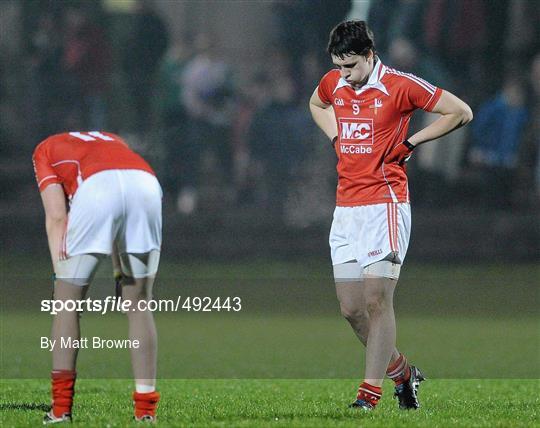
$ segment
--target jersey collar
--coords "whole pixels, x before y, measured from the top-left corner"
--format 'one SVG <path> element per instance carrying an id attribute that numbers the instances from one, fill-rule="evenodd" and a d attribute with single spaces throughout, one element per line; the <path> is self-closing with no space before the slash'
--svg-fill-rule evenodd
<path id="1" fill-rule="evenodd" d="M 370 75 L 366 84 L 360 88 L 355 91 L 357 95 L 362 93 L 369 89 L 376 89 L 382 92 L 386 95 L 389 96 L 388 90 L 385 86 L 381 81 L 382 78 L 386 71 L 387 67 L 382 63 L 378 57 L 376 57 L 377 61 Z M 333 94 L 339 89 L 343 87 L 352 87 L 344 78 L 340 78 L 335 89 L 334 88 Z"/>

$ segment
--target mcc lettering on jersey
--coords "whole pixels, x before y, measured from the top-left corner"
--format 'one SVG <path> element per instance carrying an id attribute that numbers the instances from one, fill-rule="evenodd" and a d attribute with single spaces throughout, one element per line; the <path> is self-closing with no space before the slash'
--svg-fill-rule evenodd
<path id="1" fill-rule="evenodd" d="M 374 143 L 374 128 L 373 119 L 369 118 L 339 118 L 340 151 L 345 154 L 370 154 L 373 152 L 372 147 Z"/>
<path id="2" fill-rule="evenodd" d="M 373 119 L 367 118 L 339 118 L 340 138 L 342 144 L 354 144 L 373 145 L 374 141 L 373 135 L 374 133 Z"/>

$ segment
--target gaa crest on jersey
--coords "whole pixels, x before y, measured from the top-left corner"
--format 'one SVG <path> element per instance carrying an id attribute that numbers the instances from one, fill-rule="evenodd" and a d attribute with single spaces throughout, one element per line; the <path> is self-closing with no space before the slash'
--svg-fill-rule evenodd
<path id="1" fill-rule="evenodd" d="M 375 97 L 373 104 L 368 108 L 373 109 L 375 115 L 377 115 L 378 109 L 381 108 L 382 108 L 383 104 L 382 99 L 376 98 Z"/>
<path id="2" fill-rule="evenodd" d="M 344 106 L 345 104 L 344 100 L 341 98 L 335 98 L 334 100 L 334 104 L 338 106 Z"/>

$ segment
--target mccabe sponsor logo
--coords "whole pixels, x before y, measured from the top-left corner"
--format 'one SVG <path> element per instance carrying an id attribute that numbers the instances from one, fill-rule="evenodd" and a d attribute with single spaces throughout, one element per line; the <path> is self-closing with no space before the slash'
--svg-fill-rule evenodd
<path id="1" fill-rule="evenodd" d="M 351 118 L 344 118 L 340 120 L 340 140 L 341 144 L 350 144 L 373 145 L 373 119 Z"/>
<path id="2" fill-rule="evenodd" d="M 340 145 L 340 149 L 341 153 L 346 154 L 371 154 L 372 152 L 372 148 L 368 146 L 358 145 L 357 144 L 353 145 L 342 145 L 344 144 Z"/>

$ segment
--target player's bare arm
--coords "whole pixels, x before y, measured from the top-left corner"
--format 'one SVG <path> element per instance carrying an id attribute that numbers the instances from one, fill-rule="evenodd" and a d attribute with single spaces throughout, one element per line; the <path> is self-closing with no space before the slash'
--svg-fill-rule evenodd
<path id="1" fill-rule="evenodd" d="M 473 115 L 471 108 L 463 101 L 448 91 L 443 91 L 441 97 L 432 110 L 433 113 L 437 113 L 441 115 L 437 120 L 408 138 L 408 142 L 413 145 L 417 146 L 426 142 L 439 138 L 472 121 Z"/>
<path id="2" fill-rule="evenodd" d="M 314 91 L 310 99 L 309 105 L 312 117 L 319 128 L 327 135 L 330 140 L 332 140 L 338 135 L 337 124 L 332 106 L 323 102 L 318 95 L 318 86 Z"/>
<path id="3" fill-rule="evenodd" d="M 449 92 L 443 90 L 440 98 L 435 105 L 431 112 L 441 114 L 437 120 L 413 135 L 393 148 L 391 152 L 385 157 L 384 162 L 389 163 L 395 162 L 402 164 L 407 161 L 413 150 L 419 145 L 437 139 L 470 122 L 473 118 L 473 113 L 469 106 L 463 101 Z"/>
<path id="4" fill-rule="evenodd" d="M 41 192 L 41 197 L 45 212 L 45 219 L 49 248 L 53 265 L 56 267 L 56 263 L 64 258 L 62 251 L 62 242 L 67 220 L 67 212 L 65 195 L 61 185 L 56 183 L 48 186 Z"/>

